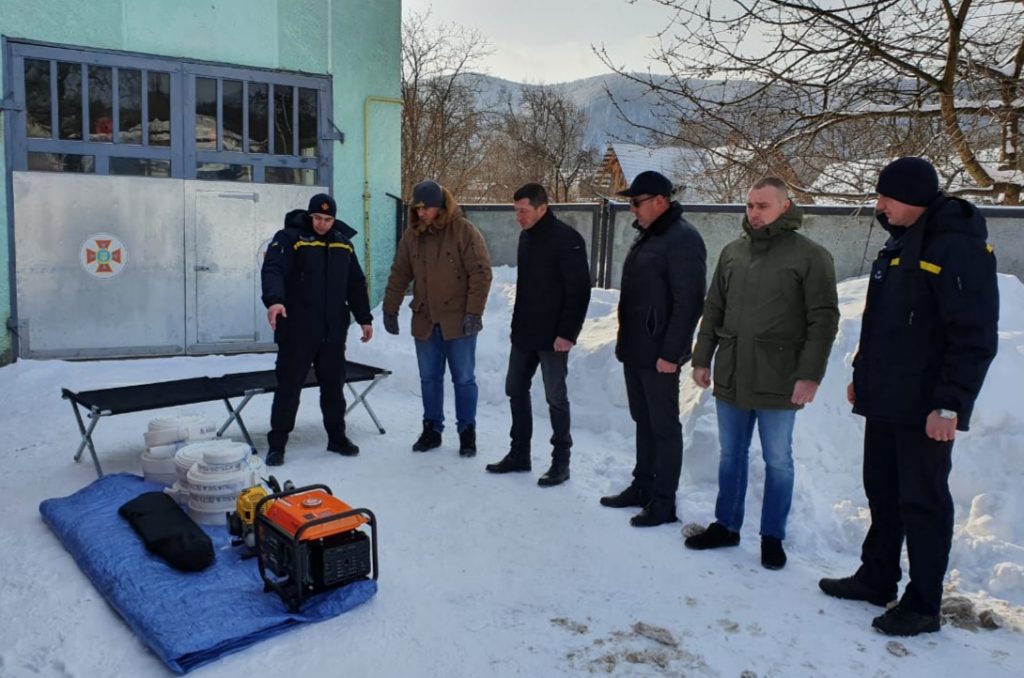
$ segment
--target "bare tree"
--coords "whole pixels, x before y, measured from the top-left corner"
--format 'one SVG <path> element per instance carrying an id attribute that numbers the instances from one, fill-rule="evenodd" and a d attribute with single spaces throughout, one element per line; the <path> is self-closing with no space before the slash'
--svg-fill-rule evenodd
<path id="1" fill-rule="evenodd" d="M 402 24 L 402 97 L 404 101 L 402 123 L 402 186 L 404 195 L 410 195 L 413 184 L 428 178 L 436 180 L 459 196 L 471 187 L 481 161 L 488 128 L 486 110 L 479 105 L 480 81 L 472 71 L 489 52 L 488 43 L 479 32 L 451 23 L 432 25 L 429 12 L 411 14 Z"/>
<path id="2" fill-rule="evenodd" d="M 669 135 L 675 142 L 698 146 L 724 162 L 736 163 L 752 171 L 777 173 L 809 196 L 864 197 L 871 189 L 865 184 L 832 188 L 809 182 L 829 166 L 857 159 L 881 163 L 898 154 L 921 154 L 931 157 L 953 190 L 1007 204 L 1019 204 L 1024 186 L 1024 153 L 1021 127 L 1024 105 L 1024 0 L 831 0 L 653 0 L 672 10 L 672 18 L 661 34 L 662 46 L 653 57 L 658 70 L 667 69 L 668 77 L 626 73 L 602 47 L 597 53 L 612 70 L 647 86 L 673 124 Z"/>
<path id="3" fill-rule="evenodd" d="M 503 111 L 499 119 L 500 137 L 494 139 L 489 156 L 504 167 L 495 167 L 495 176 L 500 177 L 497 188 L 507 196 L 524 183 L 532 181 L 544 184 L 554 202 L 563 202 L 578 198 L 580 184 L 585 172 L 595 165 L 597 152 L 584 146 L 587 118 L 584 111 L 554 87 L 545 85 L 524 85 L 518 99 L 511 93 L 506 93 Z"/>

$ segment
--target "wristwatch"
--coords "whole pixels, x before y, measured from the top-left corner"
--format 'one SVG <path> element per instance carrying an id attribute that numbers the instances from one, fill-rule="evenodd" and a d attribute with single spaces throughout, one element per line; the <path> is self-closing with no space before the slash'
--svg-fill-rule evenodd
<path id="1" fill-rule="evenodd" d="M 958 415 L 956 411 L 945 409 L 935 409 L 935 412 L 940 418 L 948 420 L 953 420 L 957 419 Z"/>

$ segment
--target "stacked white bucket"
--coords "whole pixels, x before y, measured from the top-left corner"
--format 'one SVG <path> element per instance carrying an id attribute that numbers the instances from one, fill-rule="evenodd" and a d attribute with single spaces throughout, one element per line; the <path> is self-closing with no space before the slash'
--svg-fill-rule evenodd
<path id="1" fill-rule="evenodd" d="M 178 450 L 190 442 L 212 439 L 217 431 L 213 422 L 197 414 L 178 414 L 180 415 L 158 417 L 150 421 L 144 437 L 146 447 L 141 459 L 144 478 L 148 481 L 170 486 L 179 479 L 175 463 L 175 456 Z"/>
<path id="2" fill-rule="evenodd" d="M 227 439 L 214 439 L 216 428 L 214 423 L 198 415 L 187 414 L 155 418 L 150 422 L 145 437 L 146 449 L 142 456 L 142 466 L 146 480 L 169 486 L 164 490 L 179 503 L 188 507 L 190 516 L 198 523 L 223 525 L 226 513 L 234 510 L 238 494 L 244 489 L 259 483 L 264 467 L 260 458 L 250 454 L 250 446 Z"/>

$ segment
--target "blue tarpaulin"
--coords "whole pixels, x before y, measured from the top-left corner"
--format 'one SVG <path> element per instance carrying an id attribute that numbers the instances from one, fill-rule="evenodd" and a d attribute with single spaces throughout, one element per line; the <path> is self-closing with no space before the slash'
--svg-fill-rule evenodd
<path id="1" fill-rule="evenodd" d="M 202 526 L 214 543 L 216 563 L 199 573 L 178 572 L 148 550 L 126 520 L 117 514 L 118 507 L 142 493 L 162 489 L 131 474 L 113 474 L 102 477 L 71 496 L 43 501 L 39 508 L 44 519 L 99 592 L 135 632 L 168 667 L 176 673 L 184 673 L 303 623 L 322 621 L 337 616 L 369 600 L 377 591 L 375 580 L 361 581 L 309 597 L 299 613 L 291 613 L 275 593 L 264 593 L 256 559 L 242 559 L 242 549 L 232 547 L 226 527 Z"/>

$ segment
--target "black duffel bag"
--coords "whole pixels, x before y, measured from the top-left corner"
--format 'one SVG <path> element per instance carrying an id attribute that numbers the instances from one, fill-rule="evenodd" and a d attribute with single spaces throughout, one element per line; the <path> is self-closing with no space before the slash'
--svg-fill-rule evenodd
<path id="1" fill-rule="evenodd" d="M 214 549 L 209 537 L 178 505 L 172 498 L 162 492 L 147 492 L 122 505 L 117 512 L 128 521 L 143 540 L 148 550 L 164 559 L 169 565 L 181 571 L 194 572 L 203 570 L 214 562 Z"/>

